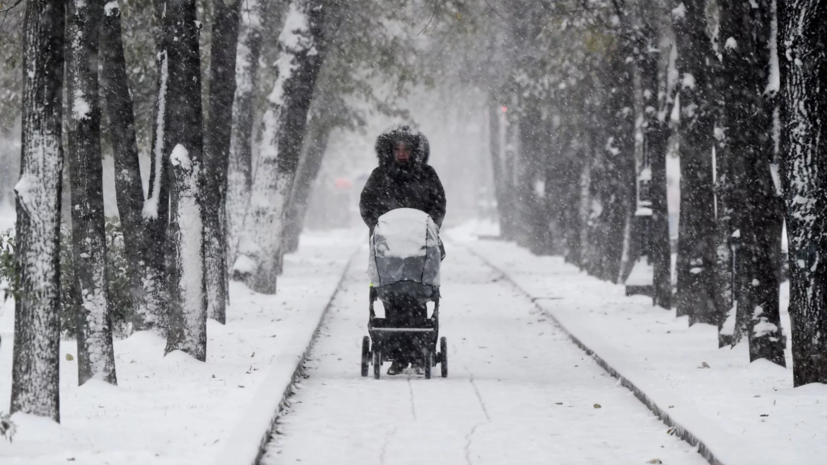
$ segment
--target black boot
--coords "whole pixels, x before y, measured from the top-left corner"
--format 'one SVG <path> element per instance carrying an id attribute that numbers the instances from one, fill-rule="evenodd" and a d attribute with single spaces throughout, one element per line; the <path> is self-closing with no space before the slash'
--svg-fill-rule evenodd
<path id="1" fill-rule="evenodd" d="M 387 374 L 392 376 L 397 375 L 403 372 L 408 366 L 408 362 L 398 361 L 394 361 L 391 365 L 387 372 Z"/>

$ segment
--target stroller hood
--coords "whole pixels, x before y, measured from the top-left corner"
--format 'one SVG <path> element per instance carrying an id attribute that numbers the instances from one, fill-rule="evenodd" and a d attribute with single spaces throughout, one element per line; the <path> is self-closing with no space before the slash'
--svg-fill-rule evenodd
<path id="1" fill-rule="evenodd" d="M 439 287 L 440 257 L 438 227 L 427 213 L 415 209 L 403 208 L 393 210 L 379 217 L 378 222 L 370 241 L 370 253 L 369 274 L 373 286 L 379 287 L 404 281 Z"/>

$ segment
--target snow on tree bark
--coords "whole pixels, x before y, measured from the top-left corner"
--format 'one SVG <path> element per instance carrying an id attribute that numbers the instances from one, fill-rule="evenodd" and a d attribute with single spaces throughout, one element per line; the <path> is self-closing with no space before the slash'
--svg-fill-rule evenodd
<path id="1" fill-rule="evenodd" d="M 170 159 L 172 169 L 171 202 L 171 215 L 167 238 L 171 251 L 169 277 L 170 281 L 169 324 L 166 353 L 176 350 L 180 350 L 201 361 L 206 361 L 207 339 L 206 329 L 207 309 L 206 285 L 203 264 L 204 252 L 202 210 L 198 194 L 202 176 L 202 167 L 199 159 L 194 157 L 181 143 L 173 149 Z M 190 146 L 198 145 L 190 140 Z"/>
<path id="2" fill-rule="evenodd" d="M 147 322 L 148 327 L 157 327 L 166 332 L 168 325 L 168 314 L 166 306 L 168 301 L 167 288 L 167 269 L 166 264 L 168 249 L 166 242 L 166 231 L 169 220 L 169 197 L 168 158 L 165 154 L 165 150 L 171 150 L 167 143 L 169 121 L 167 115 L 167 107 L 169 96 L 169 78 L 170 60 L 166 34 L 160 24 L 156 38 L 156 61 L 158 68 L 158 82 L 154 112 L 150 170 L 147 196 L 143 204 L 142 213 L 144 237 L 141 254 L 144 258 L 144 263 L 142 279 L 144 292 L 143 299 L 143 308 L 152 318 Z M 164 11 L 166 3 L 164 0 L 155 0 L 156 18 L 161 18 L 159 11 Z M 162 23 L 164 18 L 156 21 Z"/>
<path id="3" fill-rule="evenodd" d="M 135 121 L 132 98 L 129 90 L 121 29 L 120 10 L 116 1 L 110 1 L 104 5 L 104 13 L 100 44 L 102 60 L 101 82 L 102 92 L 105 99 L 109 131 L 114 153 L 116 200 L 123 232 L 124 250 L 127 257 L 127 269 L 129 276 L 133 313 L 132 323 L 135 330 L 151 329 L 157 322 L 157 315 L 148 309 L 144 301 L 143 272 L 146 264 L 142 253 L 145 249 L 143 242 L 144 237 L 142 212 L 144 197 L 140 170 Z"/>
<path id="4" fill-rule="evenodd" d="M 781 148 L 785 190 L 786 218 L 790 267 L 790 306 L 794 386 L 817 382 L 827 382 L 827 276 L 827 266 L 820 256 L 827 253 L 825 234 L 825 183 L 827 124 L 822 118 L 827 112 L 827 97 L 822 86 L 827 75 L 827 48 L 824 43 L 827 32 L 827 1 L 778 0 L 779 52 L 781 74 L 782 111 Z"/>
<path id="5" fill-rule="evenodd" d="M 195 0 L 166 0 L 164 7 L 165 15 L 163 24 L 168 71 L 168 88 L 165 112 L 164 154 L 168 153 L 169 205 L 169 221 L 166 232 L 168 295 L 168 325 L 166 353 L 180 350 L 201 361 L 206 361 L 207 339 L 206 330 L 207 308 L 206 282 L 204 270 L 204 226 L 203 189 L 204 183 L 199 35 Z"/>
<path id="6" fill-rule="evenodd" d="M 241 20 L 237 50 L 235 73 L 236 84 L 232 110 L 232 124 L 227 178 L 228 182 L 226 204 L 227 268 L 230 269 L 235 260 L 237 247 L 249 202 L 252 183 L 252 162 L 253 124 L 259 59 L 262 51 L 262 24 L 266 15 L 267 2 L 256 0 L 247 0 L 241 3 Z"/>
<path id="7" fill-rule="evenodd" d="M 779 222 L 782 212 L 780 201 L 775 194 L 770 165 L 773 159 L 772 118 L 765 101 L 765 93 L 770 74 L 769 54 L 772 16 L 771 0 L 756 0 L 754 5 L 735 3 L 722 6 L 721 32 L 725 42 L 723 53 L 724 71 L 729 85 L 723 86 L 726 112 L 727 155 L 729 159 L 731 195 L 726 209 L 731 212 L 733 235 L 738 241 L 734 282 L 737 310 L 731 343 L 738 343 L 745 333 L 749 341 L 751 362 L 761 357 L 785 367 L 784 346 L 780 321 L 779 283 L 775 256 L 780 238 Z"/>
<path id="8" fill-rule="evenodd" d="M 68 35 L 69 40 L 68 81 L 68 143 L 71 192 L 72 242 L 74 270 L 78 301 L 76 318 L 78 353 L 78 383 L 83 384 L 90 379 L 98 379 L 113 384 L 117 383 L 112 335 L 112 305 L 108 289 L 102 171 L 100 136 L 101 113 L 98 89 L 98 57 L 99 35 L 103 10 L 102 0 L 73 0 L 68 3 Z"/>
<path id="9" fill-rule="evenodd" d="M 205 146 L 204 164 L 206 185 L 204 191 L 204 220 L 206 256 L 205 267 L 207 286 L 208 316 L 223 324 L 226 322 L 226 307 L 228 296 L 227 281 L 226 192 L 232 122 L 233 100 L 236 86 L 235 75 L 239 22 L 239 8 L 242 0 L 215 0 L 210 61 L 210 87 L 208 119 L 204 142 Z"/>
<path id="10" fill-rule="evenodd" d="M 243 234 L 238 247 L 239 256 L 234 265 L 234 272 L 244 274 L 247 285 L 255 291 L 267 294 L 275 294 L 284 225 L 284 210 L 290 195 L 299 159 L 308 112 L 316 81 L 324 56 L 322 35 L 324 11 L 320 0 L 291 0 L 282 33 L 279 38 L 279 57 L 276 62 L 278 76 L 272 92 L 268 98 L 268 108 L 263 118 L 264 133 L 251 191 L 250 203 L 245 217 Z"/>
<path id="11" fill-rule="evenodd" d="M 19 280 L 15 295 L 15 330 L 12 375 L 11 412 L 22 412 L 60 420 L 59 397 L 59 345 L 60 341 L 59 272 L 59 241 L 63 156 L 61 141 L 62 129 L 62 85 L 64 57 L 64 3 L 45 0 L 29 0 L 26 5 L 23 33 L 23 102 L 20 180 L 15 187 L 17 220 L 16 227 L 15 270 Z"/>
<path id="12" fill-rule="evenodd" d="M 680 85 L 680 151 L 681 173 L 681 206 L 677 271 L 678 277 L 677 315 L 688 315 L 690 325 L 697 323 L 719 324 L 718 293 L 715 277 L 716 256 L 715 239 L 714 198 L 712 161 L 714 118 L 709 64 L 716 59 L 712 53 L 711 42 L 707 34 L 704 0 L 676 0 L 672 11 L 678 54 L 677 66 L 681 74 Z"/>

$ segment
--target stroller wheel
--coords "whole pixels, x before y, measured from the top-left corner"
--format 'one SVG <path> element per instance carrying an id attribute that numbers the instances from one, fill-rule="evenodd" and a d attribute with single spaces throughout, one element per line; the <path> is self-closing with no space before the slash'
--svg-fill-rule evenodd
<path id="1" fill-rule="evenodd" d="M 443 378 L 447 378 L 448 374 L 447 338 L 441 336 L 440 341 L 440 353 L 441 375 Z"/>
<path id="2" fill-rule="evenodd" d="M 369 365 L 371 360 L 370 348 L 369 347 L 370 343 L 370 339 L 368 336 L 364 336 L 362 343 L 361 373 L 361 376 L 365 377 L 368 376 Z"/>
<path id="3" fill-rule="evenodd" d="M 423 360 L 424 374 L 426 379 L 431 379 L 431 370 L 433 363 L 433 352 L 429 348 L 425 348 L 422 350 L 423 356 Z"/>
<path id="4" fill-rule="evenodd" d="M 373 353 L 373 357 L 374 379 L 380 379 L 381 372 L 382 358 L 381 349 L 374 344 Z"/>

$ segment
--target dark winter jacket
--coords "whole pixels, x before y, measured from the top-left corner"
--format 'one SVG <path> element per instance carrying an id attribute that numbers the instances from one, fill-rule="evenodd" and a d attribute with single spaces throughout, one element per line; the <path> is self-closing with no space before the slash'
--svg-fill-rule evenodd
<path id="1" fill-rule="evenodd" d="M 446 200 L 444 190 L 436 171 L 428 164 L 429 152 L 429 145 L 425 136 L 407 125 L 390 127 L 377 138 L 375 148 L 380 165 L 373 170 L 361 194 L 360 207 L 362 218 L 372 231 L 377 223 L 379 217 L 393 209 L 400 208 L 413 208 L 428 213 L 437 225 L 441 227 L 446 211 Z M 412 149 L 411 159 L 405 164 L 400 165 L 394 160 L 393 147 L 400 141 L 405 141 Z"/>

